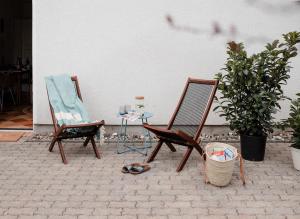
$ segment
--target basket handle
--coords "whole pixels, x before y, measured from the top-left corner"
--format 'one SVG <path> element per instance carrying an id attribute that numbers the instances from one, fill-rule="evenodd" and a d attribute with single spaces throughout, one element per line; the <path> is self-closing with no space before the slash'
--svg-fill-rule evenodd
<path id="1" fill-rule="evenodd" d="M 243 159 L 240 153 L 238 153 L 238 157 L 240 162 L 240 177 L 243 183 L 244 186 L 246 184 L 245 180 L 244 171 Z"/>
<path id="2" fill-rule="evenodd" d="M 206 167 L 206 160 L 207 158 L 206 153 L 203 153 L 201 156 L 204 162 L 203 168 L 204 176 L 204 183 L 207 184 L 208 184 L 209 181 L 207 176 Z"/>

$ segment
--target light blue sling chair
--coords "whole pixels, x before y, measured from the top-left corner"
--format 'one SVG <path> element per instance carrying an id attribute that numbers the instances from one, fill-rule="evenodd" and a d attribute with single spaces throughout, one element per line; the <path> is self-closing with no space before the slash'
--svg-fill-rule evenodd
<path id="1" fill-rule="evenodd" d="M 86 146 L 90 141 L 94 151 L 97 158 L 100 159 L 100 154 L 97 148 L 94 138 L 99 132 L 100 127 L 104 125 L 104 121 L 91 121 L 88 116 L 88 114 L 83 104 L 79 86 L 78 80 L 76 76 L 71 76 L 64 74 L 63 75 L 49 76 L 45 78 L 50 109 L 54 127 L 54 132 L 53 137 L 48 151 L 52 152 L 54 146 L 57 141 L 63 163 L 67 164 L 68 162 L 65 155 L 64 150 L 62 143 L 62 139 L 77 138 L 86 138 L 83 145 Z"/>

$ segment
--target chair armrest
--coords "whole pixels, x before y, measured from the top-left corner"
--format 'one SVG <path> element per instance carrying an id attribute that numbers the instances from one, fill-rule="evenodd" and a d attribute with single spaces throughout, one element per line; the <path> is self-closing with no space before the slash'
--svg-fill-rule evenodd
<path id="1" fill-rule="evenodd" d="M 150 131 L 154 132 L 152 133 L 158 132 L 156 133 L 160 132 L 172 134 L 176 134 L 173 130 L 169 130 L 165 128 L 160 128 L 154 127 L 146 123 L 143 123 L 143 127 L 149 130 Z"/>

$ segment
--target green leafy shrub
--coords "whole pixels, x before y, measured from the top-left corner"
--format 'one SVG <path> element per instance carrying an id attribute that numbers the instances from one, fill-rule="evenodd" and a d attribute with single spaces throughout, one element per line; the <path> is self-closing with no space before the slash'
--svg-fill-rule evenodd
<path id="1" fill-rule="evenodd" d="M 240 134 L 259 136 L 267 135 L 268 133 L 273 131 L 273 114 L 277 112 L 280 108 L 278 101 L 286 98 L 283 93 L 282 86 L 286 84 L 289 77 L 289 73 L 291 68 L 289 60 L 297 55 L 297 49 L 295 45 L 300 42 L 300 32 L 291 32 L 283 35 L 283 42 L 276 40 L 271 43 L 267 44 L 262 52 L 248 56 L 243 44 L 232 42 L 228 43 L 228 47 L 227 51 L 228 57 L 222 72 L 215 75 L 219 82 L 218 89 L 222 95 L 217 100 L 218 105 L 214 110 L 221 112 L 220 116 L 223 116 L 229 123 L 231 129 L 236 131 Z"/>
<path id="2" fill-rule="evenodd" d="M 292 136 L 292 144 L 291 146 L 295 148 L 300 149 L 300 93 L 297 94 L 297 99 L 291 101 L 290 111 L 289 116 L 289 118 L 285 120 L 284 119 L 280 125 L 281 128 L 291 127 L 293 133 Z"/>

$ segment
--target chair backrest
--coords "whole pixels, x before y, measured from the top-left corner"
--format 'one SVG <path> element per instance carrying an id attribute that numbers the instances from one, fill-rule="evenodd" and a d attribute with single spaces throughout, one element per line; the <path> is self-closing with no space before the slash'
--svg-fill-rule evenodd
<path id="1" fill-rule="evenodd" d="M 188 78 L 187 82 L 182 95 L 180 99 L 176 109 L 169 123 L 168 128 L 174 130 L 179 130 L 183 131 L 192 137 L 197 141 L 205 122 L 212 104 L 217 88 L 218 84 L 218 80 L 203 80 Z"/>
<path id="2" fill-rule="evenodd" d="M 77 76 L 72 76 L 71 78 L 74 83 L 75 88 L 78 96 L 81 100 L 82 101 L 83 101 L 82 98 L 81 94 L 78 80 Z"/>
<path id="3" fill-rule="evenodd" d="M 58 129 L 58 123 L 56 118 L 55 115 L 53 108 L 51 105 L 49 98 L 48 89 L 47 91 L 48 101 L 49 103 L 51 115 L 55 131 L 59 130 Z M 71 76 L 71 79 L 74 83 L 74 87 L 76 90 L 77 95 L 81 100 L 82 101 L 83 101 L 82 98 L 81 94 L 78 80 L 77 76 Z"/>

